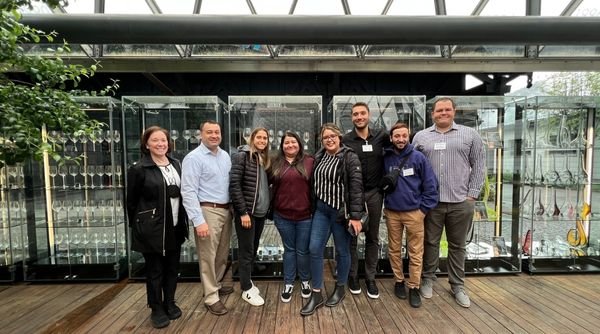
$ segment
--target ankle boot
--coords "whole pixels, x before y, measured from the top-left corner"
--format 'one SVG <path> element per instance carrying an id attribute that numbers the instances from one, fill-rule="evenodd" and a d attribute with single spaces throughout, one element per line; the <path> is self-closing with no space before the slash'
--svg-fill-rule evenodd
<path id="1" fill-rule="evenodd" d="M 170 321 L 162 305 L 155 305 L 151 306 L 152 310 L 150 318 L 152 323 L 153 328 L 161 328 L 165 327 L 169 325 Z"/>
<path id="2" fill-rule="evenodd" d="M 322 292 L 320 292 L 312 291 L 312 293 L 308 301 L 301 310 L 300 315 L 305 316 L 311 315 L 315 312 L 317 308 L 322 307 L 324 302 L 323 299 Z"/>
<path id="3" fill-rule="evenodd" d="M 337 306 L 344 298 L 345 296 L 345 285 L 338 285 L 336 284 L 333 294 L 329 297 L 325 303 L 326 306 L 331 307 Z"/>
<path id="4" fill-rule="evenodd" d="M 181 309 L 175 304 L 175 301 L 171 301 L 169 302 L 165 302 L 164 305 L 164 309 L 167 315 L 170 320 L 174 320 L 180 317 L 181 317 L 182 313 Z"/>

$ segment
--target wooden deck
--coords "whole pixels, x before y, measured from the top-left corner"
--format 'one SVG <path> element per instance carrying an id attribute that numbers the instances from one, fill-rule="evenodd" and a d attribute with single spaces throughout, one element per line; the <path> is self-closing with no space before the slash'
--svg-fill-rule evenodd
<path id="1" fill-rule="evenodd" d="M 506 276 L 471 276 L 467 278 L 467 288 L 472 302 L 471 308 L 465 309 L 457 305 L 449 293 L 446 277 L 441 277 L 434 286 L 433 299 L 423 300 L 422 308 L 412 309 L 407 301 L 396 298 L 393 293 L 393 279 L 379 279 L 380 299 L 374 300 L 367 298 L 365 293 L 355 296 L 348 294 L 340 306 L 333 308 L 322 307 L 312 316 L 303 318 L 299 314 L 303 301 L 297 288 L 290 303 L 282 303 L 279 298 L 281 281 L 256 281 L 267 302 L 263 307 L 253 307 L 241 300 L 239 293 L 239 284 L 235 283 L 236 293 L 225 297 L 224 302 L 230 311 L 226 316 L 218 317 L 208 313 L 202 302 L 202 286 L 196 282 L 183 282 L 178 285 L 177 300 L 183 311 L 183 317 L 171 322 L 169 327 L 158 331 L 152 328 L 149 319 L 150 310 L 146 307 L 145 284 L 139 282 L 58 284 L 20 284 L 0 286 L 0 333 L 247 333 L 600 333 L 600 275 L 547 275 L 531 276 L 522 274 Z M 334 282 L 329 273 L 325 289 L 332 289 Z"/>

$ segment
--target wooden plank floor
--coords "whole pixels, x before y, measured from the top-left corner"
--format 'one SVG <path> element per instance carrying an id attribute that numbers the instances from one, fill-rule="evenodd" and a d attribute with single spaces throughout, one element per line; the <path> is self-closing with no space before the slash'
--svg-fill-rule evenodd
<path id="1" fill-rule="evenodd" d="M 412 309 L 407 301 L 396 298 L 393 293 L 393 279 L 379 279 L 380 299 L 368 299 L 365 294 L 354 296 L 348 294 L 340 306 L 333 308 L 322 307 L 311 317 L 299 316 L 303 301 L 297 288 L 290 303 L 282 303 L 279 298 L 282 281 L 255 281 L 266 300 L 264 307 L 253 307 L 240 300 L 239 284 L 235 283 L 236 293 L 223 298 L 230 311 L 226 316 L 218 317 L 208 313 L 202 302 L 202 286 L 197 282 L 183 282 L 178 284 L 177 301 L 183 312 L 183 317 L 174 321 L 165 330 L 152 329 L 149 319 L 150 312 L 146 305 L 145 285 L 141 282 L 58 284 L 17 284 L 0 286 L 0 333 L 279 333 L 541 333 L 600 333 L 600 275 L 547 275 L 531 276 L 522 274 L 506 276 L 471 276 L 467 278 L 467 289 L 471 297 L 471 308 L 465 309 L 457 305 L 450 294 L 446 277 L 440 277 L 434 286 L 434 297 L 424 301 L 422 308 Z M 326 290 L 332 291 L 334 283 L 331 273 L 327 273 Z"/>

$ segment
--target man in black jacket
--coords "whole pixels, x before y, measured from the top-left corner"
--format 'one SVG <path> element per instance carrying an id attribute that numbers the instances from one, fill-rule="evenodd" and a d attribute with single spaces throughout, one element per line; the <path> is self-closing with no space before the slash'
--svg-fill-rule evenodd
<path id="1" fill-rule="evenodd" d="M 368 105 L 363 102 L 357 102 L 351 107 L 351 118 L 355 129 L 343 136 L 343 143 L 351 148 L 357 153 L 362 165 L 364 195 L 369 215 L 369 227 L 365 234 L 365 277 L 368 297 L 375 299 L 379 297 L 379 293 L 375 280 L 379 249 L 379 225 L 381 220 L 383 196 L 378 187 L 379 182 L 384 175 L 383 160 L 384 148 L 390 145 L 389 139 L 383 129 L 377 129 L 369 128 L 370 111 Z M 348 283 L 351 294 L 361 294 L 361 289 L 358 279 L 357 237 L 353 237 L 351 248 L 351 254 L 352 260 Z"/>

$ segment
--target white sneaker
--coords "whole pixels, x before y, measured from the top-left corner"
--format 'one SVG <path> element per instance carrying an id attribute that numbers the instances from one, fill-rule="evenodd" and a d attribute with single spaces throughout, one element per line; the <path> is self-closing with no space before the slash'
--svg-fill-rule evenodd
<path id="1" fill-rule="evenodd" d="M 260 306 L 264 305 L 264 299 L 260 296 L 260 292 L 258 288 L 257 287 L 253 285 L 251 289 L 242 292 L 242 299 L 250 304 L 254 306 Z"/>
<path id="2" fill-rule="evenodd" d="M 290 302 L 292 296 L 293 288 L 294 286 L 291 284 L 286 284 L 281 294 L 281 301 L 285 303 Z"/>

